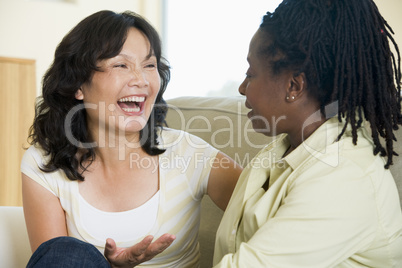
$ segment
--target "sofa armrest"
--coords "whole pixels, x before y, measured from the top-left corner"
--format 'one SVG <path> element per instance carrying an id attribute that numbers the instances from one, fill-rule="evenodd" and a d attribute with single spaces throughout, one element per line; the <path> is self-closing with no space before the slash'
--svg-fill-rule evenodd
<path id="1" fill-rule="evenodd" d="M 28 236 L 22 207 L 0 206 L 0 239 L 1 243 L 0 248 L 0 267 L 14 267 L 19 268 L 26 267 L 28 261 L 31 256 L 31 250 Z"/>

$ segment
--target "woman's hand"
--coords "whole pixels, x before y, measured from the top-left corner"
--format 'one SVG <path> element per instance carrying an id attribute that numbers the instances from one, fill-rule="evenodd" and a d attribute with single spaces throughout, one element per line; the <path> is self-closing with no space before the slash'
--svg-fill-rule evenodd
<path id="1" fill-rule="evenodd" d="M 135 266 L 143 262 L 147 261 L 151 259 L 163 251 L 172 244 L 176 237 L 173 235 L 168 234 L 164 234 L 159 238 L 156 241 L 152 242 L 153 236 L 150 235 L 146 237 L 140 242 L 132 247 L 126 248 L 118 248 L 114 240 L 109 237 L 106 241 L 105 250 L 104 254 L 107 259 L 110 263 L 113 268 L 130 268 Z"/>

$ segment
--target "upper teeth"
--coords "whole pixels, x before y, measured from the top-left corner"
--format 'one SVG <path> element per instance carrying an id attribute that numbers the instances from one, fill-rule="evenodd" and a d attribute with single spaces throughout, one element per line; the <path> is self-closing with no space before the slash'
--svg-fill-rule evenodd
<path id="1" fill-rule="evenodd" d="M 145 99 L 145 97 L 141 97 L 133 96 L 132 97 L 128 97 L 119 99 L 119 102 L 143 102 Z"/>

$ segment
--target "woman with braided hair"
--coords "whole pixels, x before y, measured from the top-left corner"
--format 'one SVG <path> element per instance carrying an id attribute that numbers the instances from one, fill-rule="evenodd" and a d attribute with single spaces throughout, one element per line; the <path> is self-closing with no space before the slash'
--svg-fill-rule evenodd
<path id="1" fill-rule="evenodd" d="M 246 97 L 246 106 L 251 109 L 249 116 L 255 130 L 270 136 L 280 135 L 275 141 L 264 148 L 243 171 L 228 205 L 217 233 L 214 261 L 216 267 L 402 267 L 402 214 L 396 185 L 388 168 L 397 154 L 394 150 L 395 132 L 402 123 L 401 106 L 401 75 L 399 50 L 392 36 L 393 31 L 381 15 L 372 0 L 284 0 L 273 13 L 268 12 L 250 43 L 248 56 L 249 68 L 245 79 L 238 90 Z M 390 45 L 394 45 L 396 56 L 392 52 Z"/>

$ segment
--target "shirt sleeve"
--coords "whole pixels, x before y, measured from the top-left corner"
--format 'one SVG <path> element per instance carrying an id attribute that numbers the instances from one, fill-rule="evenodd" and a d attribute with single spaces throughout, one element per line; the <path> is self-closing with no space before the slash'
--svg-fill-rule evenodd
<path id="1" fill-rule="evenodd" d="M 45 161 L 42 151 L 32 145 L 24 154 L 21 163 L 21 172 L 45 188 L 53 194 L 57 196 L 57 185 L 54 180 L 51 179 L 51 173 L 46 173 L 40 169 Z"/>
<path id="2" fill-rule="evenodd" d="M 187 176 L 190 189 L 193 189 L 193 195 L 195 199 L 200 199 L 207 193 L 207 189 L 208 185 L 210 172 L 215 160 L 216 156 L 219 151 L 206 142 L 200 138 L 196 136 L 187 133 L 185 136 L 186 149 L 184 153 L 184 158 L 187 162 Z"/>

